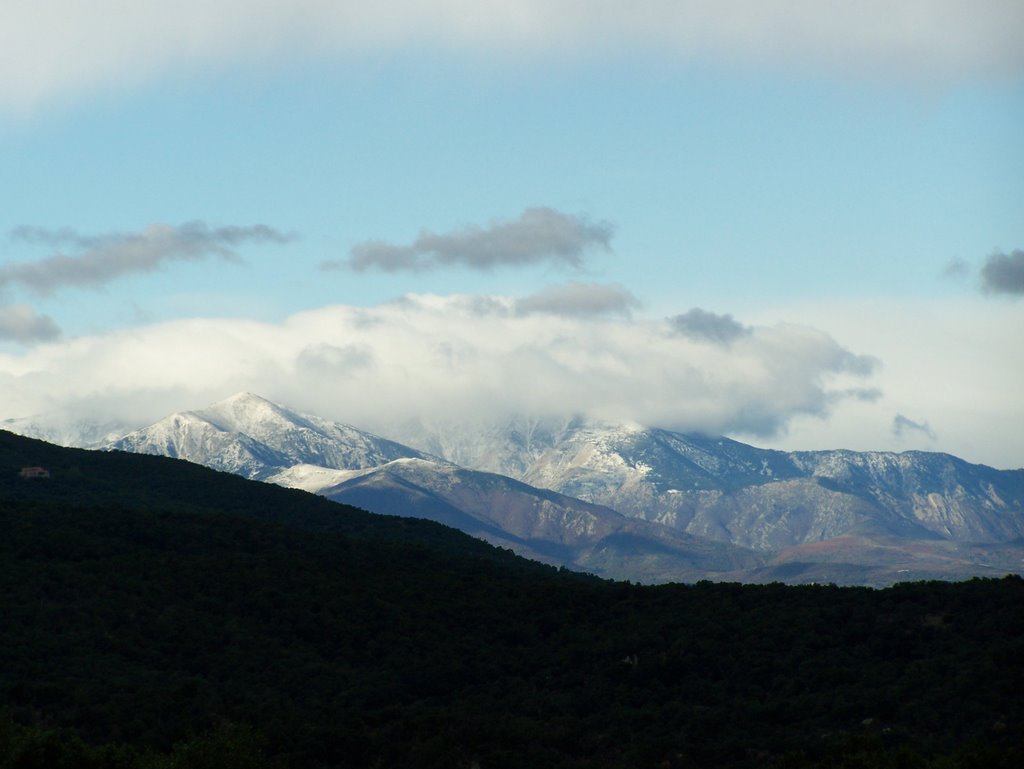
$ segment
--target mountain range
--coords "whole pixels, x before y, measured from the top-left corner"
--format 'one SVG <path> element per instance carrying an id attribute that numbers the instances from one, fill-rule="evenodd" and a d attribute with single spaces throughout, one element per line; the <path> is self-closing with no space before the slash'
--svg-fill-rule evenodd
<path id="1" fill-rule="evenodd" d="M 580 420 L 513 419 L 498 425 L 403 425 L 393 441 L 359 429 L 285 408 L 250 393 L 241 393 L 204 409 L 175 414 L 105 444 L 103 448 L 175 457 L 255 479 L 306 490 L 375 512 L 418 516 L 442 522 L 528 557 L 609 577 L 649 582 L 707 579 L 883 585 L 910 579 L 988 576 L 1024 572 L 1024 470 L 997 470 L 943 454 L 835 451 L 788 452 L 760 449 L 730 439 Z"/>

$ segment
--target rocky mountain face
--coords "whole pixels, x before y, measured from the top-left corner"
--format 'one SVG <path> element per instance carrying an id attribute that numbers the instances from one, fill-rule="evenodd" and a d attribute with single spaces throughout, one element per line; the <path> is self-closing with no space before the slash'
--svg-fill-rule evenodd
<path id="1" fill-rule="evenodd" d="M 556 565 L 564 565 L 609 577 L 645 581 L 662 581 L 668 573 L 678 580 L 697 580 L 711 572 L 727 572 L 760 566 L 765 560 L 751 550 L 690 535 L 653 522 L 628 518 L 609 508 L 531 486 L 502 475 L 464 469 L 453 464 L 421 459 L 399 459 L 372 469 L 330 473 L 308 466 L 293 467 L 267 479 L 275 483 L 315 491 L 329 499 L 380 513 L 421 517 L 441 522 L 525 556 Z"/>
<path id="2" fill-rule="evenodd" d="M 479 443 L 478 435 L 459 442 L 450 427 L 447 435 L 425 443 L 459 458 L 460 464 L 506 474 L 534 485 L 610 507 L 628 516 L 653 521 L 696 535 L 766 551 L 826 540 L 848 532 L 909 538 L 988 543 L 1006 542 L 1024 537 L 1024 470 L 1002 471 L 968 463 L 946 454 L 833 451 L 788 452 L 760 449 L 725 438 L 683 434 L 666 430 L 574 423 L 531 429 L 528 441 L 515 424 L 500 447 Z M 499 443 L 501 430 L 493 432 Z"/>
<path id="3" fill-rule="evenodd" d="M 828 451 L 824 452 L 798 452 L 790 455 L 796 466 L 838 493 L 865 496 L 897 522 L 909 521 L 944 539 L 977 542 L 1001 542 L 1024 537 L 1024 470 L 1002 471 L 981 465 L 975 465 L 946 454 L 913 451 L 900 453 Z M 898 523 L 894 523 L 893 533 L 902 533 Z"/>

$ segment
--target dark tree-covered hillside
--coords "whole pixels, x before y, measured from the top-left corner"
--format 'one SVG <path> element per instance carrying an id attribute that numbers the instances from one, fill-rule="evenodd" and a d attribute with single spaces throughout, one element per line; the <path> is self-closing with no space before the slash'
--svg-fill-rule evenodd
<path id="1" fill-rule="evenodd" d="M 607 582 L 533 564 L 432 523 L 371 515 L 314 497 L 160 458 L 72 451 L 0 433 L 0 769 L 39 767 L 494 767 L 1008 767 L 1020 765 L 1024 714 L 1024 580 L 910 583 L 883 590 L 810 586 L 712 584 L 647 586 Z M 23 465 L 47 466 L 50 479 L 21 479 L 16 473 Z"/>

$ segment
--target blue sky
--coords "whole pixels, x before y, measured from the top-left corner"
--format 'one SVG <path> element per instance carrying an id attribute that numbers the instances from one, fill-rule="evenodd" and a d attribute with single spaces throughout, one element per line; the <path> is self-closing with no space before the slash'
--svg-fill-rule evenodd
<path id="1" fill-rule="evenodd" d="M 455 1 L 385 3 L 379 13 L 354 3 L 265 1 L 258 12 L 236 2 L 96 4 L 88 15 L 59 0 L 28 5 L 17 0 L 0 11 L 11 55 L 0 75 L 0 419 L 53 411 L 150 419 L 247 389 L 367 427 L 423 412 L 455 414 L 478 395 L 477 411 L 582 410 L 594 416 L 729 433 L 763 446 L 944 450 L 998 466 L 1024 467 L 1024 352 L 1024 59 L 1011 31 L 1024 29 L 1024 12 L 1018 3 L 914 2 L 846 3 L 610 3 L 590 15 L 579 2 L 505 2 L 470 10 Z M 418 260 L 416 269 L 354 271 L 347 260 L 359 252 Z M 562 255 L 537 232 L 548 225 L 568 228 Z M 710 337 L 700 318 L 738 335 Z M 437 369 L 440 354 L 447 375 L 422 388 Z M 388 332 L 366 333 L 366 317 Z M 403 406 L 381 404 L 385 391 Z"/>

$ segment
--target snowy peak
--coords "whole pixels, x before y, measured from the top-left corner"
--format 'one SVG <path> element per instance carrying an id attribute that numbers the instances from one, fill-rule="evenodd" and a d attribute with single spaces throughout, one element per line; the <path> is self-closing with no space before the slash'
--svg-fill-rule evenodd
<path id="1" fill-rule="evenodd" d="M 579 418 L 559 419 L 545 419 L 517 416 L 504 421 L 445 422 L 417 421 L 396 426 L 391 431 L 400 441 L 464 467 L 521 478 L 538 458 L 553 447 L 562 443 L 567 435 L 580 428 L 583 423 Z"/>
<path id="2" fill-rule="evenodd" d="M 709 437 L 635 425 L 588 422 L 578 418 L 565 420 L 516 417 L 501 423 L 425 425 L 405 426 L 398 431 L 399 439 L 465 467 L 504 474 L 539 486 L 560 490 L 591 485 L 594 474 L 620 485 L 643 477 L 661 489 L 710 489 L 798 476 L 802 474 L 784 452 L 762 450 L 722 437 Z"/>
<path id="3" fill-rule="evenodd" d="M 347 425 L 295 412 L 250 393 L 240 393 L 202 410 L 173 414 L 148 427 L 129 434 L 107 446 L 112 449 L 176 457 L 251 478 L 263 479 L 296 465 L 309 465 L 338 470 L 348 470 L 372 467 L 403 457 L 424 457 L 422 452 Z"/>
<path id="4" fill-rule="evenodd" d="M 276 466 L 287 460 L 281 453 L 243 433 L 232 431 L 205 416 L 202 412 L 181 412 L 167 417 L 150 426 L 131 433 L 108 445 L 107 449 L 173 457 L 252 478 L 261 477 L 267 468 Z"/>
<path id="5" fill-rule="evenodd" d="M 300 415 L 261 397 L 247 392 L 241 392 L 207 407 L 200 412 L 204 418 L 226 431 L 252 434 L 257 432 L 270 434 L 276 431 L 312 426 Z"/>
<path id="6" fill-rule="evenodd" d="M 761 449 L 722 437 L 680 433 L 662 429 L 587 423 L 578 420 L 534 429 L 527 443 L 517 422 L 482 432 L 469 427 L 463 440 L 459 438 L 459 426 L 447 424 L 444 440 L 425 441 L 446 451 L 457 450 L 459 465 L 506 474 L 533 485 L 609 507 L 628 516 L 660 522 L 684 532 L 764 550 L 816 542 L 853 530 L 956 541 L 1005 542 L 1024 536 L 1024 471 L 1001 471 L 968 463 L 945 454 L 837 451 L 789 452 Z"/>

